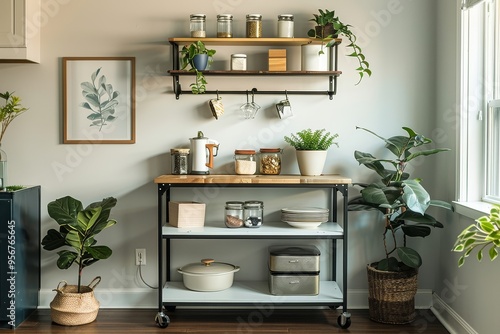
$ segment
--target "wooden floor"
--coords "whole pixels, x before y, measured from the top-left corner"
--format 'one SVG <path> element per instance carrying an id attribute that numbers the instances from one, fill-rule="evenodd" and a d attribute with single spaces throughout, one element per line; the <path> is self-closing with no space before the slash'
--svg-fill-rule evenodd
<path id="1" fill-rule="evenodd" d="M 259 334 L 302 333 L 306 334 L 343 333 L 377 334 L 403 333 L 407 334 L 412 333 L 441 334 L 449 333 L 439 322 L 429 310 L 418 310 L 418 318 L 411 325 L 388 325 L 378 323 L 368 320 L 368 310 L 352 310 L 351 325 L 347 330 L 340 329 L 337 325 L 337 318 L 340 312 L 328 309 L 288 310 L 257 309 L 245 310 L 206 310 L 178 309 L 174 312 L 168 312 L 170 319 L 170 325 L 166 328 L 159 328 L 154 321 L 157 310 L 101 309 L 96 320 L 92 323 L 86 325 L 71 327 L 61 326 L 51 322 L 50 315 L 50 310 L 42 309 L 35 312 L 16 329 L 16 334 L 45 334 L 49 333 L 102 334 L 112 333 L 133 334 L 162 333 L 166 334 L 187 333 L 234 334 L 244 334 L 255 333 Z"/>

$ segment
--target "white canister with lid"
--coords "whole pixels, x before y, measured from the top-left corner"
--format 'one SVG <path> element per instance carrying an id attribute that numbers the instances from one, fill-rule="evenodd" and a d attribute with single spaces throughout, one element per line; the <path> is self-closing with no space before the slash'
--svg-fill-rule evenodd
<path id="1" fill-rule="evenodd" d="M 294 18 L 292 14 L 280 14 L 282 15 L 278 15 L 278 37 L 283 38 L 293 38 L 294 36 Z"/>
<path id="2" fill-rule="evenodd" d="M 235 70 L 246 71 L 247 69 L 247 58 L 246 54 L 232 54 L 231 57 L 231 70 Z"/>

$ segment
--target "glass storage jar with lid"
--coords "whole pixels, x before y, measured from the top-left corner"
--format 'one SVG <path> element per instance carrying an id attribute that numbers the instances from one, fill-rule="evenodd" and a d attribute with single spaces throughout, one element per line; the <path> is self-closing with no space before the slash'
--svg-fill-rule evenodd
<path id="1" fill-rule="evenodd" d="M 258 38 L 262 37 L 262 15 L 260 14 L 248 14 L 246 17 L 246 37 L 249 38 Z"/>
<path id="2" fill-rule="evenodd" d="M 171 174 L 178 175 L 184 174 L 188 174 L 189 160 L 190 149 L 180 148 L 174 148 L 172 149 L 171 150 Z"/>
<path id="3" fill-rule="evenodd" d="M 292 14 L 280 14 L 282 15 L 278 15 L 278 37 L 283 38 L 293 38 L 294 36 L 294 18 Z"/>
<path id="4" fill-rule="evenodd" d="M 282 150 L 279 148 L 260 148 L 260 161 L 259 170 L 261 174 L 277 175 L 281 173 Z"/>
<path id="5" fill-rule="evenodd" d="M 204 14 L 191 14 L 190 17 L 190 29 L 191 37 L 197 37 L 202 38 L 206 37 L 206 15 Z"/>
<path id="6" fill-rule="evenodd" d="M 235 170 L 236 174 L 243 175 L 250 175 L 255 174 L 256 170 L 256 154 L 255 150 L 235 150 L 234 160 L 235 162 Z"/>
<path id="7" fill-rule="evenodd" d="M 253 228 L 262 226 L 263 220 L 263 201 L 250 200 L 252 201 L 244 201 L 244 225 L 247 227 L 253 227 Z"/>
<path id="8" fill-rule="evenodd" d="M 244 214 L 243 216 L 244 209 L 243 211 L 244 203 L 239 201 L 227 201 L 225 207 L 225 223 L 226 227 L 231 228 L 236 228 L 244 226 L 243 220 Z"/>
<path id="9" fill-rule="evenodd" d="M 217 37 L 220 38 L 228 38 L 233 37 L 233 31 L 232 27 L 233 17 L 231 14 L 221 14 L 217 15 Z"/>

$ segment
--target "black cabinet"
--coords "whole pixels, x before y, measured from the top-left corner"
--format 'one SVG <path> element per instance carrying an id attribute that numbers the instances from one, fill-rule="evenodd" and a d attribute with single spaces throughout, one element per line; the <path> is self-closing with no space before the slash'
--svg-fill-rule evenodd
<path id="1" fill-rule="evenodd" d="M 40 186 L 32 186 L 17 191 L 7 192 L 0 192 L 0 324 L 0 328 L 14 329 L 32 313 L 38 307 L 40 284 Z"/>

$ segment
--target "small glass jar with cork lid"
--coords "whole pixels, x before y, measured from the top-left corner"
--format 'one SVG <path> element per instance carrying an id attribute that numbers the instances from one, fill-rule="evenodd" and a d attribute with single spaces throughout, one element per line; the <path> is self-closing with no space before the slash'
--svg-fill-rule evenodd
<path id="1" fill-rule="evenodd" d="M 256 160 L 256 154 L 255 150 L 235 150 L 234 160 L 235 162 L 235 170 L 236 174 L 243 175 L 251 175 L 255 174 L 257 165 Z"/>
<path id="2" fill-rule="evenodd" d="M 279 175 L 281 171 L 281 164 L 282 150 L 279 148 L 260 148 L 260 162 L 259 169 L 261 174 L 268 175 Z"/>

